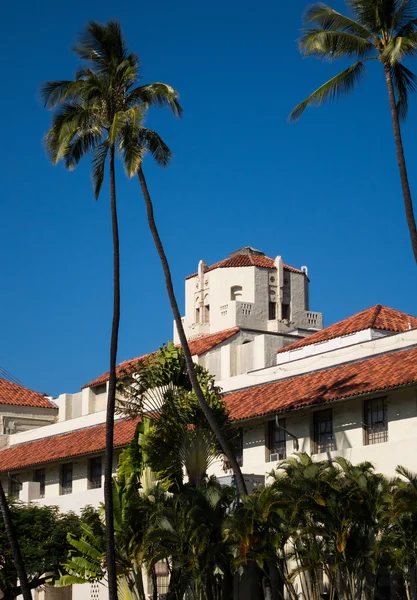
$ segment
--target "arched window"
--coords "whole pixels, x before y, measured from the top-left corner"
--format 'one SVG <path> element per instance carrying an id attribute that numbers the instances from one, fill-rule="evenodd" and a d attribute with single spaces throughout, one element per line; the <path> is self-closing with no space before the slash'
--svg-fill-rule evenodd
<path id="1" fill-rule="evenodd" d="M 242 286 L 238 285 L 236 285 L 231 287 L 230 299 L 233 301 L 234 300 L 242 300 Z"/>

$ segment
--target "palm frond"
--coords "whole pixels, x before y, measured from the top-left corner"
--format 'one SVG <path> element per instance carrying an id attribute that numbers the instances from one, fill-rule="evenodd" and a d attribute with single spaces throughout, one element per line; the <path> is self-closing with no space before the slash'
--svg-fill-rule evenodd
<path id="1" fill-rule="evenodd" d="M 66 168 L 71 171 L 76 167 L 81 159 L 95 149 L 100 142 L 101 138 L 101 131 L 97 129 L 89 129 L 78 134 L 76 138 L 73 141 L 69 143 L 63 151 L 63 158 Z"/>
<path id="2" fill-rule="evenodd" d="M 393 16 L 392 25 L 392 30 L 397 33 L 404 28 L 408 28 L 413 22 L 417 20 L 417 9 L 416 5 L 415 0 L 401 0 L 400 6 L 398 7 Z M 399 34 L 403 36 L 403 33 Z"/>
<path id="3" fill-rule="evenodd" d="M 148 150 L 159 166 L 164 167 L 168 165 L 172 157 L 172 152 L 160 136 L 155 131 L 142 127 L 138 130 L 137 137 L 138 143 Z"/>
<path id="4" fill-rule="evenodd" d="M 392 79 L 395 93 L 398 115 L 401 120 L 405 120 L 408 112 L 408 98 L 409 94 L 415 92 L 417 88 L 417 78 L 414 73 L 400 63 L 398 62 L 391 67 Z"/>
<path id="5" fill-rule="evenodd" d="M 379 0 L 346 0 L 347 5 L 349 6 L 355 18 L 361 25 L 374 34 L 379 34 L 382 30 L 389 31 L 391 27 L 394 0 L 387 0 L 382 2 Z"/>
<path id="6" fill-rule="evenodd" d="M 104 179 L 105 165 L 109 147 L 107 140 L 106 140 L 97 145 L 94 151 L 92 162 L 92 178 L 93 182 L 95 199 L 97 200 L 99 197 L 101 189 Z"/>
<path id="7" fill-rule="evenodd" d="M 129 106 L 133 106 L 138 103 L 144 103 L 151 106 L 169 107 L 175 116 L 181 117 L 183 110 L 179 102 L 179 94 L 172 86 L 159 82 L 153 83 L 138 87 L 129 92 L 126 99 Z"/>
<path id="8" fill-rule="evenodd" d="M 310 24 L 315 23 L 320 27 L 327 30 L 336 30 L 353 34 L 364 39 L 369 39 L 373 34 L 358 22 L 345 16 L 323 3 L 319 3 L 310 6 L 306 10 L 303 17 L 303 22 L 306 24 Z"/>
<path id="9" fill-rule="evenodd" d="M 356 56 L 359 60 L 365 57 L 375 50 L 374 44 L 367 39 L 348 32 L 323 29 L 307 29 L 304 34 L 298 41 L 300 51 L 306 56 L 315 56 L 323 59 L 332 60 L 336 58 Z"/>
<path id="10" fill-rule="evenodd" d="M 48 81 L 43 84 L 41 88 L 41 95 L 44 101 L 44 106 L 50 109 L 54 108 L 63 101 L 76 95 L 79 88 L 78 82 L 70 80 L 61 80 L 57 81 Z"/>
<path id="11" fill-rule="evenodd" d="M 307 106 L 312 105 L 318 106 L 327 100 L 335 101 L 340 95 L 352 91 L 365 74 L 365 68 L 362 61 L 355 63 L 325 83 L 316 90 L 307 98 L 301 103 L 294 108 L 289 117 L 290 121 L 294 121 L 298 119 L 304 111 Z"/>
<path id="12" fill-rule="evenodd" d="M 393 65 L 405 58 L 407 56 L 414 56 L 417 52 L 417 34 L 412 34 L 407 37 L 402 37 L 396 36 L 386 45 L 380 56 L 381 59 L 384 63 L 386 61 Z"/>

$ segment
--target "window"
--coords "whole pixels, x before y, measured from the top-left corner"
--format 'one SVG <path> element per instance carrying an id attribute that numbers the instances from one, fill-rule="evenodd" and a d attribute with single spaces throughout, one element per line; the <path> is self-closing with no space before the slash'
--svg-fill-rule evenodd
<path id="1" fill-rule="evenodd" d="M 236 285 L 231 287 L 230 299 L 233 301 L 242 299 L 242 286 L 238 285 Z"/>
<path id="2" fill-rule="evenodd" d="M 62 464 L 61 471 L 61 495 L 66 495 L 72 493 L 73 471 L 73 463 Z"/>
<path id="3" fill-rule="evenodd" d="M 238 435 L 236 445 L 236 458 L 239 466 L 243 466 L 243 429 L 239 427 L 238 431 Z"/>
<path id="4" fill-rule="evenodd" d="M 210 323 L 210 304 L 209 306 L 208 304 L 204 306 L 204 323 Z"/>
<path id="5" fill-rule="evenodd" d="M 276 318 L 276 303 L 274 302 L 269 302 L 268 317 L 269 320 L 275 320 Z"/>
<path id="6" fill-rule="evenodd" d="M 10 485 L 10 495 L 14 498 L 19 498 L 19 495 L 22 488 L 22 485 L 18 474 L 13 474 L 12 476 L 11 474 Z"/>
<path id="7" fill-rule="evenodd" d="M 198 324 L 200 323 L 200 310 L 201 309 L 197 308 L 195 310 L 195 323 Z"/>
<path id="8" fill-rule="evenodd" d="M 89 460 L 89 471 L 88 475 L 89 481 L 88 485 L 89 489 L 94 489 L 101 488 L 102 484 L 102 457 L 94 457 Z"/>
<path id="9" fill-rule="evenodd" d="M 93 391 L 96 395 L 101 394 L 106 392 L 107 388 L 106 383 L 102 383 L 104 384 L 100 384 L 92 388 Z"/>
<path id="10" fill-rule="evenodd" d="M 290 305 L 288 304 L 282 304 L 282 319 L 290 320 Z"/>
<path id="11" fill-rule="evenodd" d="M 155 565 L 154 577 L 150 576 L 148 580 L 148 590 L 152 592 L 154 591 L 155 583 L 156 585 L 159 600 L 165 599 L 168 592 L 169 586 L 169 580 L 170 578 L 168 565 L 162 561 L 158 561 Z"/>
<path id="12" fill-rule="evenodd" d="M 269 461 L 275 461 L 284 460 L 286 457 L 286 436 L 285 431 L 278 427 L 275 420 L 268 422 L 268 436 L 267 459 Z M 278 422 L 285 428 L 285 419 L 282 419 Z"/>
<path id="13" fill-rule="evenodd" d="M 35 470 L 34 477 L 34 481 L 39 483 L 40 485 L 40 498 L 44 498 L 45 496 L 45 475 L 46 471 L 45 468 L 41 468 L 43 469 L 39 469 Z"/>
<path id="14" fill-rule="evenodd" d="M 313 413 L 313 442 L 312 453 L 315 454 L 330 451 L 334 449 L 333 438 L 332 409 L 324 410 Z"/>
<path id="15" fill-rule="evenodd" d="M 365 445 L 370 445 L 389 441 L 388 440 L 387 404 L 387 397 L 366 400 L 364 404 L 364 419 L 365 441 Z"/>

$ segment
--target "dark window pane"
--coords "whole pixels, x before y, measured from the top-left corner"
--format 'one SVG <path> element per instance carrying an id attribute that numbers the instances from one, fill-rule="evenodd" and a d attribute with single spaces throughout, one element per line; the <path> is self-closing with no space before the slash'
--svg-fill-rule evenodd
<path id="1" fill-rule="evenodd" d="M 45 496 L 45 481 L 46 469 L 44 468 L 42 469 L 37 469 L 35 472 L 34 481 L 40 483 L 40 498 L 44 498 Z"/>
<path id="2" fill-rule="evenodd" d="M 269 302 L 269 320 L 275 320 L 276 318 L 276 303 L 274 302 Z"/>
<path id="3" fill-rule="evenodd" d="M 89 488 L 92 489 L 101 488 L 102 484 L 102 457 L 94 457 L 89 460 Z"/>
<path id="4" fill-rule="evenodd" d="M 269 436 L 268 442 L 269 460 L 272 461 L 278 460 L 282 460 L 286 458 L 286 436 L 285 432 L 281 428 L 277 426 L 276 421 L 270 421 L 268 424 L 268 438 Z M 285 428 L 286 426 L 285 419 L 280 419 L 279 423 Z"/>
<path id="5" fill-rule="evenodd" d="M 14 498 L 19 498 L 19 494 L 22 488 L 22 485 L 18 474 L 14 474 L 11 476 L 10 485 L 10 495 Z"/>
<path id="6" fill-rule="evenodd" d="M 388 441 L 387 403 L 386 401 L 386 397 L 364 401 L 364 408 L 365 445 L 371 445 Z"/>
<path id="7" fill-rule="evenodd" d="M 332 409 L 324 410 L 313 413 L 313 446 L 312 453 L 318 453 L 330 451 L 334 450 L 333 434 Z"/>
<path id="8" fill-rule="evenodd" d="M 72 492 L 73 470 L 73 466 L 71 462 L 66 464 L 62 465 L 61 476 L 61 495 L 71 494 Z"/>

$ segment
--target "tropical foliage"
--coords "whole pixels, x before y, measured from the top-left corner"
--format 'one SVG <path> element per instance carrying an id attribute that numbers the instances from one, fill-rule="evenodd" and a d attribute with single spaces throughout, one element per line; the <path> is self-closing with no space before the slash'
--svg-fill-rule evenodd
<path id="1" fill-rule="evenodd" d="M 10 500 L 9 505 L 15 527 L 17 540 L 19 544 L 27 572 L 30 589 L 34 589 L 45 582 L 47 578 L 52 578 L 58 574 L 59 567 L 66 558 L 70 546 L 67 540 L 67 533 L 78 536 L 80 531 L 80 518 L 73 513 L 61 514 L 56 507 L 41 506 Z M 7 542 L 4 524 L 0 520 L 0 590 L 4 595 L 5 599 L 14 598 L 21 594 L 21 588 L 18 582 L 18 575 L 13 554 Z"/>
<path id="2" fill-rule="evenodd" d="M 298 599 L 301 595 L 308 600 L 319 600 L 324 597 L 354 600 L 386 597 L 388 579 L 397 583 L 399 598 L 403 594 L 410 600 L 417 592 L 416 578 L 417 550 L 417 477 L 403 468 L 398 467 L 398 477 L 391 480 L 375 472 L 370 463 L 352 464 L 344 458 L 315 462 L 306 454 L 300 454 L 280 463 L 270 475 L 268 485 L 237 503 L 235 489 L 221 485 L 213 479 L 204 477 L 195 485 L 186 481 L 169 492 L 166 485 L 153 481 L 150 487 L 141 484 L 134 472 L 126 479 L 126 462 L 114 489 L 123 510 L 116 510 L 118 561 L 118 573 L 136 598 L 143 599 L 142 567 L 157 587 L 159 565 L 164 565 L 169 578 L 166 594 L 168 599 L 197 598 L 203 600 L 227 600 L 238 585 L 250 591 L 250 597 L 268 600 Z M 62 577 L 62 583 L 105 578 L 102 536 L 92 535 L 91 528 L 85 529 L 81 542 L 71 538 L 78 553 L 66 566 L 78 579 Z M 125 454 L 137 452 L 144 434 L 140 433 L 135 443 Z"/>
<path id="3" fill-rule="evenodd" d="M 409 95 L 416 90 L 417 78 L 404 62 L 417 53 L 417 4 L 415 0 L 346 0 L 347 7 L 351 12 L 351 16 L 345 16 L 324 3 L 314 4 L 308 7 L 304 14 L 304 22 L 306 26 L 299 41 L 300 51 L 306 56 L 313 56 L 323 60 L 332 61 L 338 59 L 346 59 L 354 62 L 315 90 L 291 112 L 290 119 L 297 120 L 309 105 L 319 105 L 328 100 L 336 100 L 342 95 L 355 89 L 366 73 L 366 66 L 375 61 L 381 65 L 386 82 L 406 215 L 415 260 L 417 263 L 417 230 L 402 141 L 400 123 L 407 116 Z"/>

